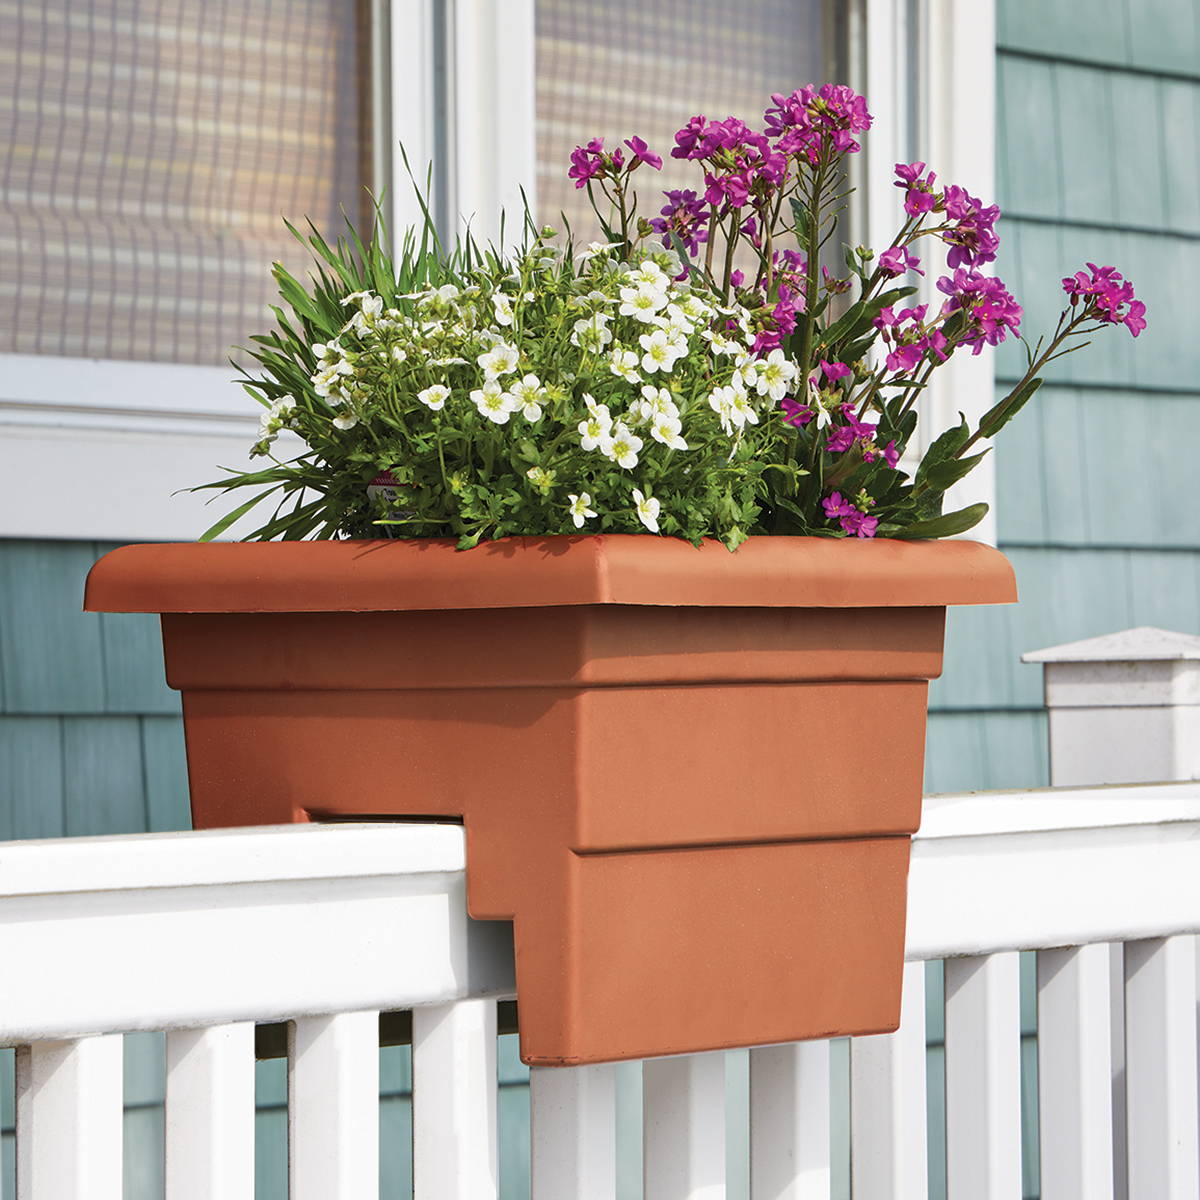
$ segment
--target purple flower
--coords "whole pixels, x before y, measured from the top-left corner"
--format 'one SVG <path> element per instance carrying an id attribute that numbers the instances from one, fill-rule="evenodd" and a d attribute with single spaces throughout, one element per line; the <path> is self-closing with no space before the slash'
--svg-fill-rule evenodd
<path id="1" fill-rule="evenodd" d="M 915 270 L 918 274 L 925 275 L 924 271 L 919 268 L 920 259 L 909 252 L 906 246 L 894 245 L 879 255 L 879 266 L 887 277 L 895 277 L 909 270 Z"/>
<path id="2" fill-rule="evenodd" d="M 777 93 L 771 95 L 772 105 L 764 114 L 767 134 L 777 139 L 776 147 L 782 154 L 802 156 L 815 165 L 824 153 L 842 154 L 857 152 L 861 147 L 853 135 L 870 129 L 872 120 L 863 98 L 844 85 L 826 84 L 818 88 L 809 84 L 787 96 Z"/>
<path id="3" fill-rule="evenodd" d="M 784 182 L 787 172 L 787 162 L 785 156 L 772 148 L 768 138 L 755 132 L 739 119 L 730 116 L 723 121 L 708 123 L 695 152 L 687 157 L 710 159 L 711 166 L 705 175 L 706 190 L 705 199 L 710 205 L 727 209 L 738 209 L 747 205 L 752 196 L 764 197 Z M 742 230 L 754 239 L 758 232 L 756 224 Z M 710 147 L 707 153 L 700 153 L 704 147 Z"/>
<path id="4" fill-rule="evenodd" d="M 862 538 L 871 538 L 875 536 L 878 523 L 878 518 L 856 509 L 841 516 L 841 524 L 846 533 Z"/>
<path id="5" fill-rule="evenodd" d="M 825 449 L 831 453 L 840 453 L 849 450 L 853 445 L 855 440 L 853 432 L 848 426 L 840 426 L 831 430 L 827 436 Z"/>
<path id="6" fill-rule="evenodd" d="M 705 116 L 697 115 L 675 134 L 676 146 L 670 151 L 673 158 L 699 159 L 707 158 L 719 145 L 717 134 Z"/>
<path id="7" fill-rule="evenodd" d="M 665 246 L 671 246 L 671 233 L 675 233 L 681 240 L 690 255 L 697 255 L 699 244 L 707 241 L 707 207 L 693 190 L 676 190 L 663 193 L 668 202 L 661 210 L 661 216 L 650 221 L 651 227 L 661 235 Z"/>
<path id="8" fill-rule="evenodd" d="M 922 179 L 926 164 L 922 161 L 909 164 L 896 163 L 894 168 L 897 178 L 893 185 L 905 190 L 904 210 L 909 216 L 918 217 L 934 210 L 941 196 L 933 190 L 937 174 L 931 172 Z"/>
<path id="9" fill-rule="evenodd" d="M 839 279 L 831 275 L 827 267 L 822 266 L 823 287 L 830 296 L 840 294 L 849 290 L 852 281 L 848 278 Z"/>
<path id="10" fill-rule="evenodd" d="M 821 501 L 828 520 L 838 520 L 843 530 L 848 534 L 863 538 L 874 537 L 879 519 L 869 515 L 854 504 L 842 497 L 841 493 L 836 491 Z M 864 494 L 860 494 L 860 503 L 872 503 Z"/>
<path id="11" fill-rule="evenodd" d="M 1089 273 L 1081 271 L 1063 280 L 1063 288 L 1071 299 L 1072 307 L 1083 299 L 1087 315 L 1102 322 L 1112 324 L 1125 324 L 1135 338 L 1146 327 L 1144 303 L 1136 299 L 1132 283 L 1123 279 L 1121 273 L 1111 266 L 1099 267 L 1089 261 L 1087 265 Z"/>
<path id="12" fill-rule="evenodd" d="M 831 429 L 826 440 L 826 448 L 829 452 L 838 453 L 851 449 L 857 443 L 863 444 L 872 442 L 877 426 L 872 424 L 858 421 L 849 405 L 843 407 L 844 424 Z"/>
<path id="13" fill-rule="evenodd" d="M 784 397 L 779 406 L 783 411 L 783 420 L 787 423 L 798 428 L 810 423 L 813 419 L 814 415 L 812 408 L 799 402 L 793 398 Z"/>
<path id="14" fill-rule="evenodd" d="M 893 439 L 882 449 L 882 454 L 888 466 L 894 469 L 896 468 L 899 460 L 899 452 Z"/>
<path id="15" fill-rule="evenodd" d="M 950 185 L 944 190 L 945 215 L 957 224 L 940 235 L 943 241 L 952 247 L 947 256 L 947 265 L 952 269 L 964 266 L 975 266 L 994 261 L 999 245 L 999 239 L 993 227 L 1000 214 L 999 206 L 984 207 L 979 199 L 970 195 L 961 187 Z"/>
<path id="16" fill-rule="evenodd" d="M 827 518 L 831 520 L 857 512 L 855 506 L 843 498 L 840 492 L 835 491 L 829 496 L 823 499 L 822 502 Z"/>
<path id="17" fill-rule="evenodd" d="M 594 138 L 586 146 L 578 146 L 571 152 L 570 159 L 572 165 L 567 176 L 575 181 L 576 188 L 583 188 L 589 180 L 602 173 L 604 167 L 603 138 Z"/>
<path id="18" fill-rule="evenodd" d="M 898 345 L 886 356 L 886 366 L 888 370 L 906 375 L 912 372 L 920 363 L 924 355 L 924 348 L 919 341 Z"/>
<path id="19" fill-rule="evenodd" d="M 636 135 L 630 139 L 626 139 L 624 144 L 632 151 L 634 158 L 633 167 L 640 163 L 644 163 L 656 170 L 662 170 L 662 161 L 661 157 L 649 151 L 647 143 Z"/>
<path id="20" fill-rule="evenodd" d="M 832 382 L 850 375 L 851 373 L 851 368 L 845 364 L 837 362 L 831 363 L 824 360 L 820 360 L 820 368 L 826 379 Z"/>
<path id="21" fill-rule="evenodd" d="M 975 271 L 960 267 L 955 272 L 953 277 L 941 277 L 937 282 L 937 289 L 949 297 L 942 309 L 943 316 L 960 310 L 967 316 L 967 325 L 962 341 L 972 346 L 973 354 L 979 354 L 984 344 L 996 346 L 1004 341 L 1009 332 L 1018 333 L 1023 310 L 999 278 L 985 276 Z"/>

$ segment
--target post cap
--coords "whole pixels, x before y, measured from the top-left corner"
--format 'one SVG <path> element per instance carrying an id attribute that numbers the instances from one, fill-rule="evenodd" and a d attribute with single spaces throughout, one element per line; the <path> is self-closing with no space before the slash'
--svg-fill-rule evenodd
<path id="1" fill-rule="evenodd" d="M 1200 660 L 1200 636 L 1143 626 L 1115 633 L 1026 653 L 1020 657 L 1023 663 L 1116 663 L 1162 661 Z"/>

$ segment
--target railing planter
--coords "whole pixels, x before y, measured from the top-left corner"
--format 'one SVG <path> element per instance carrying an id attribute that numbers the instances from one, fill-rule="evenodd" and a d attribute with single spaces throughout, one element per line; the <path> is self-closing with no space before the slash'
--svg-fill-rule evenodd
<path id="1" fill-rule="evenodd" d="M 976 543 L 754 538 L 737 550 L 634 535 L 506 540 L 461 553 L 446 541 L 256 543 L 125 547 L 105 557 L 91 572 L 87 609 L 162 612 L 168 683 L 183 694 L 193 815 L 197 828 L 356 816 L 462 817 L 467 829 L 469 910 L 477 918 L 514 920 L 523 1058 L 533 1064 L 581 1063 L 890 1030 L 898 1025 L 909 841 L 919 822 L 927 682 L 940 673 L 945 605 L 1014 601 L 1013 571 L 1000 553 Z"/>

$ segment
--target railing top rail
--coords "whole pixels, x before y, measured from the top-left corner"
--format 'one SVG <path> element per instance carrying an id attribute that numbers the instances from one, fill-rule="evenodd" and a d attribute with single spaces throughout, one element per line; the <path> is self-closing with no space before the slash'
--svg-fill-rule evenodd
<path id="1" fill-rule="evenodd" d="M 1130 784 L 935 795 L 925 797 L 917 840 L 924 841 L 953 837 L 1034 834 L 1057 830 L 1156 825 L 1200 821 L 1200 781 Z"/>
<path id="2" fill-rule="evenodd" d="M 906 950 L 908 960 L 922 960 L 1200 932 L 1200 782 L 933 796 L 926 801 L 923 824 L 913 844 Z"/>
<path id="3" fill-rule="evenodd" d="M 0 899 L 12 896 L 271 882 L 310 879 L 344 879 L 462 872 L 465 867 L 464 833 L 461 825 L 374 822 L 269 826 L 205 831 L 37 840 L 0 843 Z"/>

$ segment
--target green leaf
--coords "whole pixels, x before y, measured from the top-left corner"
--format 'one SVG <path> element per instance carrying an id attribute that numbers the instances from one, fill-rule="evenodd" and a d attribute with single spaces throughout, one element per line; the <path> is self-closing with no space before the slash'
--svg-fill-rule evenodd
<path id="1" fill-rule="evenodd" d="M 791 197 L 790 204 L 793 216 L 796 237 L 798 242 L 803 243 L 807 241 L 810 215 L 805 205 L 797 197 Z"/>
<path id="2" fill-rule="evenodd" d="M 980 522 L 990 509 L 986 503 L 980 502 L 953 513 L 905 526 L 891 533 L 892 537 L 900 540 L 933 539 L 950 536 L 966 531 Z"/>
<path id="3" fill-rule="evenodd" d="M 917 469 L 915 482 L 920 485 L 935 467 L 944 461 L 953 459 L 966 443 L 970 436 L 970 430 L 964 414 L 960 413 L 960 422 L 959 426 L 948 429 L 938 436 L 925 453 Z"/>
<path id="4" fill-rule="evenodd" d="M 234 523 L 282 485 L 277 485 L 258 494 L 224 516 L 215 523 L 200 536 L 199 541 L 208 542 L 219 536 Z"/>
<path id="5" fill-rule="evenodd" d="M 980 423 L 980 430 L 983 436 L 991 438 L 1030 400 L 1043 383 L 1042 378 L 1032 378 L 1021 385 L 999 402 L 982 417 Z"/>
<path id="6" fill-rule="evenodd" d="M 939 462 L 925 470 L 923 475 L 919 473 L 919 481 L 925 485 L 924 490 L 939 493 L 943 492 L 971 471 L 989 453 L 987 449 L 967 458 L 949 458 Z"/>

